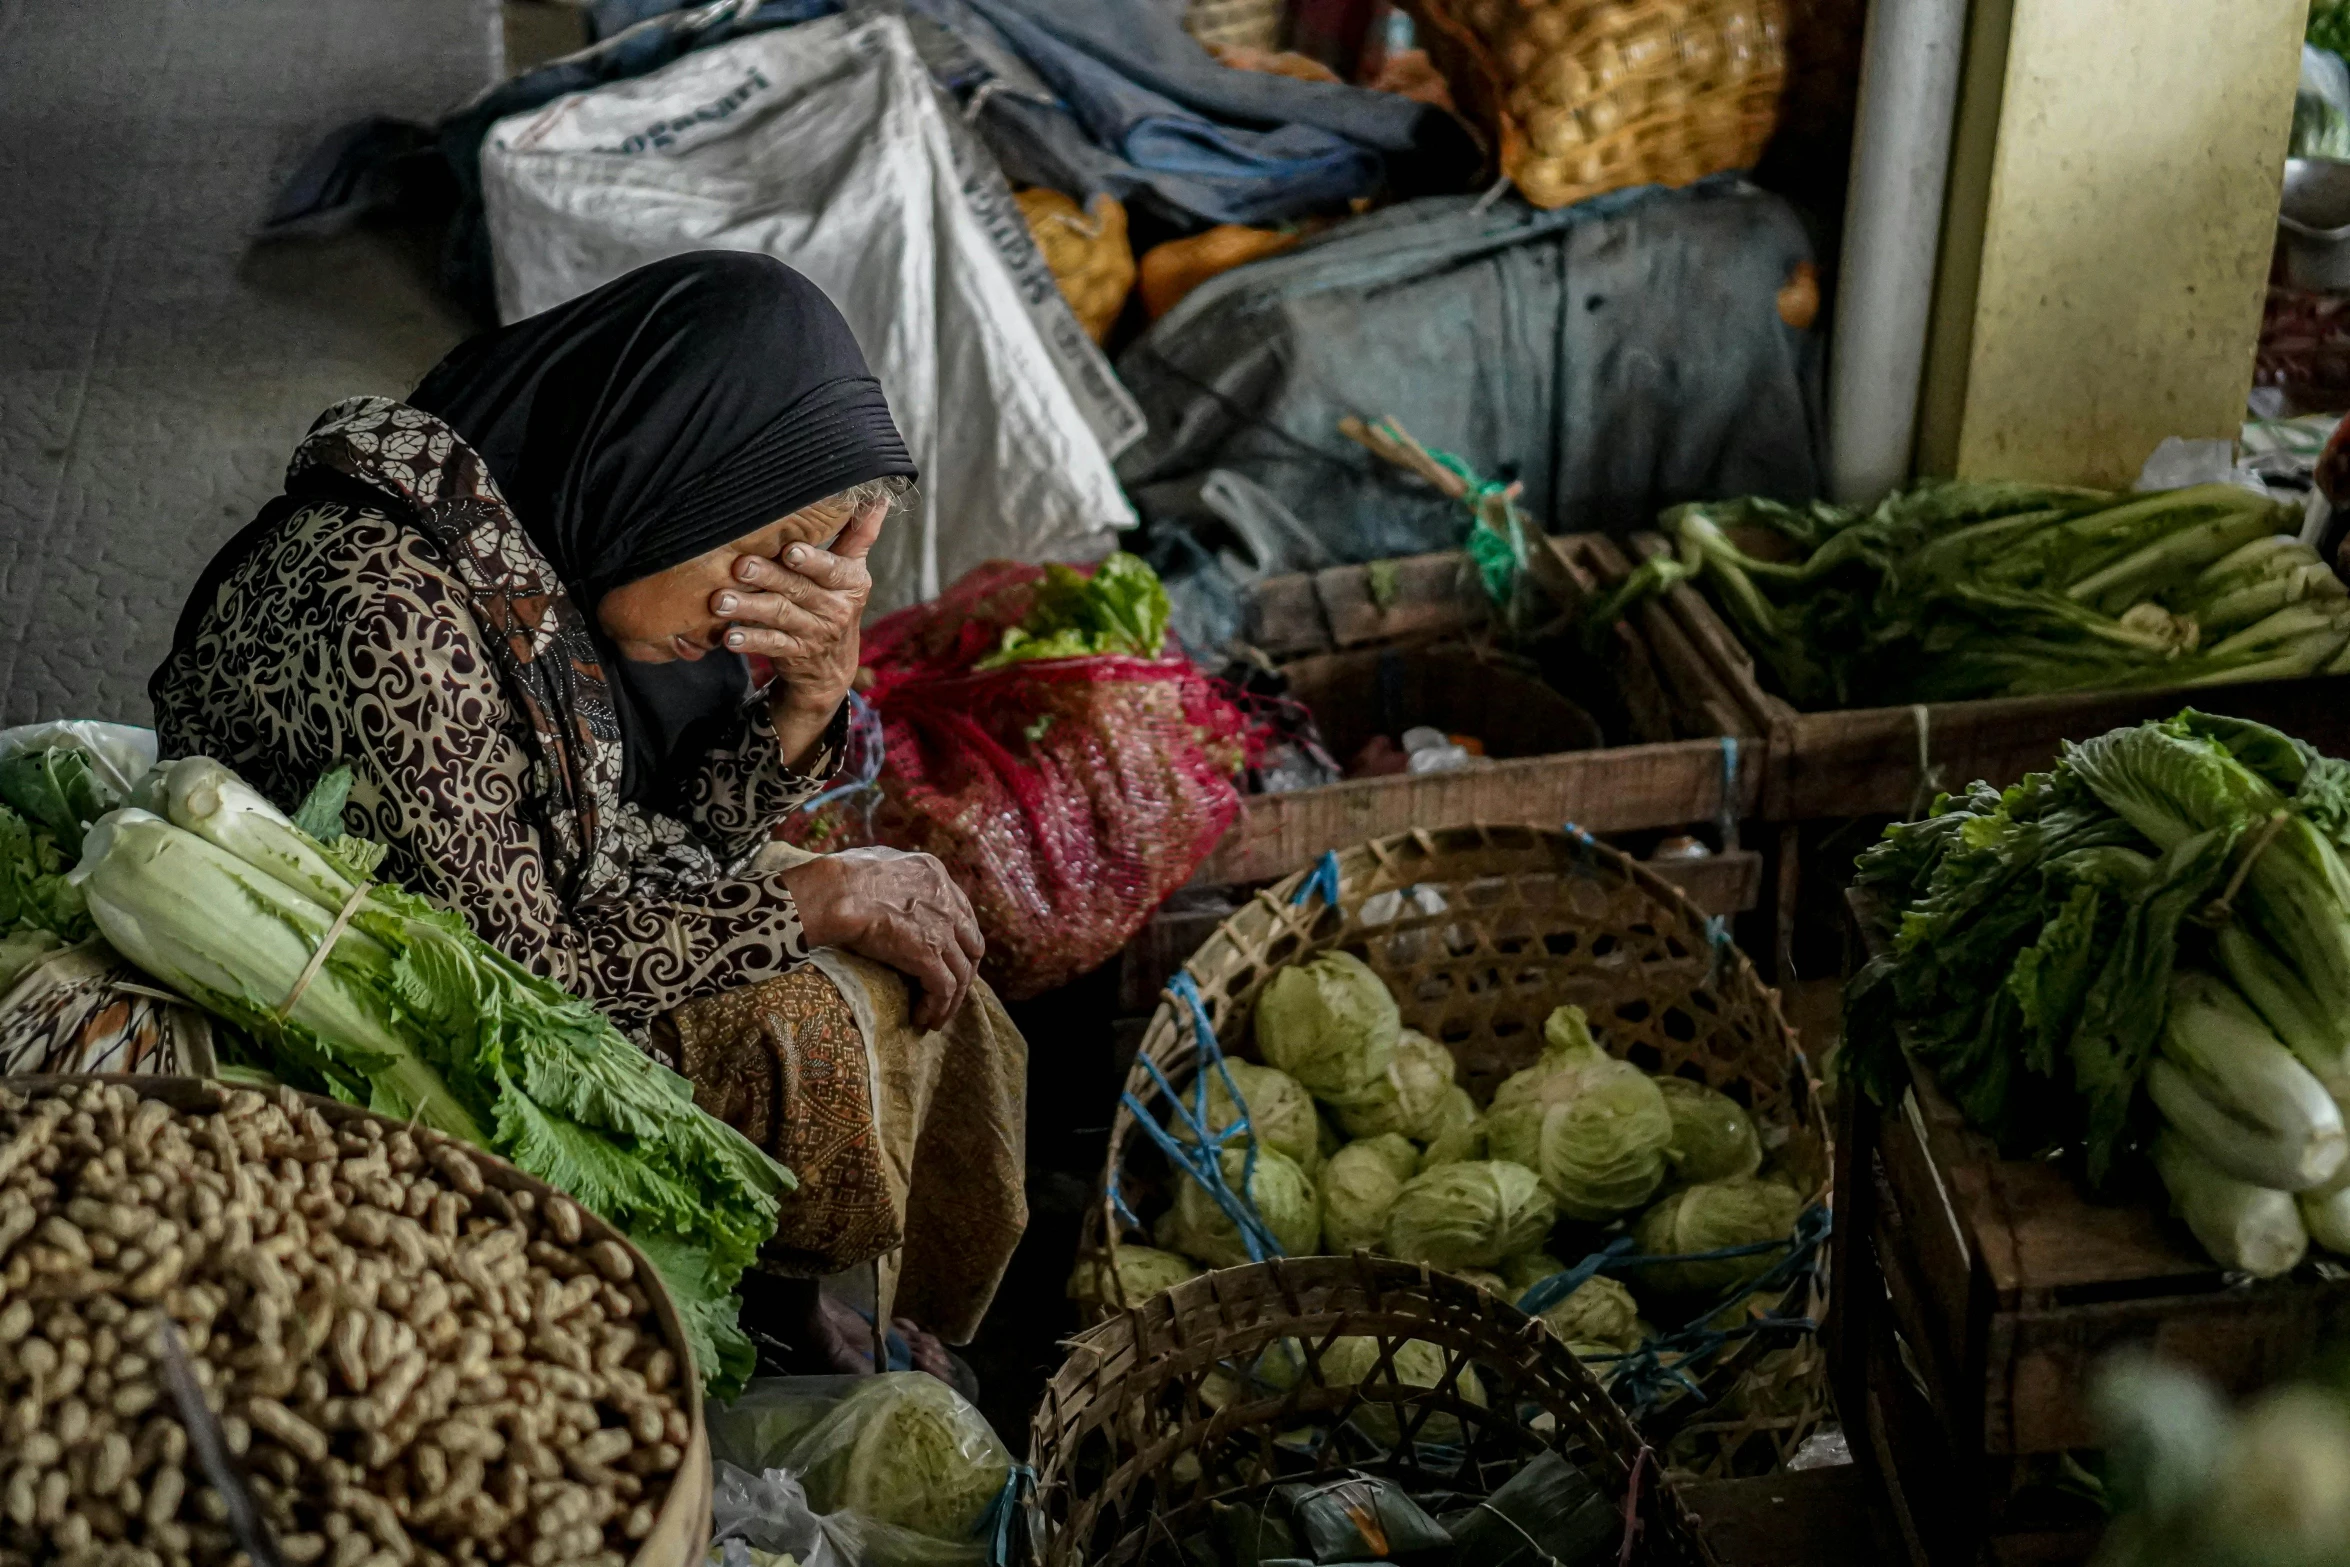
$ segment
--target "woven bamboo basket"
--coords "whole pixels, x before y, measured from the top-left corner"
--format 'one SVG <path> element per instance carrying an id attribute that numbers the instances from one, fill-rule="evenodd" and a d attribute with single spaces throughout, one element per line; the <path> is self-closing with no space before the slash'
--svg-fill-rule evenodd
<path id="1" fill-rule="evenodd" d="M 1285 19 L 1284 0 L 1193 0 L 1183 13 L 1182 28 L 1203 46 L 1224 46 L 1276 52 L 1281 46 Z"/>
<path id="2" fill-rule="evenodd" d="M 689 1419 L 690 1436 L 650 1532 L 635 1548 L 628 1567 L 702 1567 L 712 1535 L 713 1472 L 699 1379 L 689 1374 L 683 1378 L 681 1393 Z M 100 1074 L 20 1074 L 0 1077 L 0 1086 L 27 1094 L 83 1083 L 126 1084 L 142 1098 L 160 1101 L 183 1113 L 219 1110 L 229 1085 L 210 1079 L 181 1076 Z M 371 1119 L 387 1131 L 405 1130 L 424 1148 L 451 1142 L 471 1155 L 485 1185 L 505 1193 L 527 1192 L 540 1201 L 561 1195 L 556 1190 L 485 1150 L 452 1140 L 439 1132 L 307 1093 L 293 1095 L 336 1128 Z M 682 1366 L 693 1366 L 692 1352 L 674 1303 L 656 1271 L 623 1233 L 584 1207 L 580 1209 L 582 1246 L 614 1240 L 638 1257 L 638 1280 L 653 1306 L 663 1344 Z"/>
<path id="3" fill-rule="evenodd" d="M 1648 183 L 1676 186 L 1755 163 L 1776 126 L 1786 69 L 1786 0 L 1408 0 L 1423 42 L 1464 112 L 1486 135 L 1504 174 L 1535 207 L 1554 208 L 1617 189 Z"/>
<path id="4" fill-rule="evenodd" d="M 1033 1559 L 1047 1567 L 1118 1567 L 1182 1563 L 1178 1542 L 1207 1520 L 1212 1502 L 1256 1501 L 1282 1481 L 1348 1470 L 1390 1478 L 1423 1501 L 1449 1494 L 1472 1507 L 1547 1448 L 1583 1469 L 1640 1524 L 1632 1562 L 1697 1565 L 1714 1559 L 1639 1435 L 1586 1371 L 1537 1322 L 1471 1285 L 1412 1265 L 1360 1256 L 1279 1260 L 1207 1274 L 1176 1286 L 1080 1335 L 1046 1390 L 1031 1427 L 1036 1489 L 1029 1513 Z M 1210 1401 L 1209 1377 L 1250 1365 L 1285 1340 L 1300 1369 L 1294 1384 L 1277 1391 L 1259 1385 Z M 1362 1381 L 1328 1385 L 1322 1358 L 1338 1338 L 1371 1338 L 1379 1356 Z M 1441 1351 L 1442 1370 L 1428 1386 L 1397 1379 L 1392 1362 L 1399 1346 L 1415 1340 Z M 1385 1445 L 1361 1434 L 1365 1414 L 1408 1439 Z M 1442 1429 L 1441 1445 L 1425 1445 L 1432 1425 Z"/>
<path id="5" fill-rule="evenodd" d="M 1771 990 L 1683 895 L 1632 859 L 1575 831 L 1522 826 L 1473 826 L 1419 831 L 1361 844 L 1260 894 L 1222 924 L 1185 966 L 1213 1033 L 1227 1054 L 1249 1055 L 1253 1004 L 1278 969 L 1336 948 L 1360 957 L 1396 994 L 1404 1023 L 1447 1045 L 1473 1098 L 1484 1105 L 1502 1080 L 1540 1055 L 1544 1020 L 1561 1004 L 1581 1005 L 1605 1048 L 1652 1073 L 1683 1075 L 1720 1090 L 1749 1110 L 1775 1167 L 1791 1175 L 1809 1203 L 1823 1200 L 1829 1176 L 1828 1129 L 1803 1056 Z M 1151 1064 L 1181 1093 L 1197 1076 L 1200 1051 L 1187 1011 L 1166 995 L 1149 1024 L 1111 1128 L 1102 1188 L 1086 1217 L 1083 1255 L 1111 1263 L 1135 1220 L 1155 1216 L 1179 1179 L 1138 1125 L 1137 1111 L 1163 1121 L 1167 1109 Z M 1764 1352 L 1760 1340 L 1747 1337 L 1680 1369 L 1716 1398 Z M 1412 887 L 1435 890 L 1447 907 L 1366 924 L 1365 903 Z M 1815 1297 L 1815 1277 L 1793 1279 L 1777 1308 L 1802 1315 Z M 1695 1412 L 1696 1399 L 1675 1399 L 1646 1422 L 1658 1435 Z M 1101 1274 L 1115 1292 L 1113 1265 Z"/>

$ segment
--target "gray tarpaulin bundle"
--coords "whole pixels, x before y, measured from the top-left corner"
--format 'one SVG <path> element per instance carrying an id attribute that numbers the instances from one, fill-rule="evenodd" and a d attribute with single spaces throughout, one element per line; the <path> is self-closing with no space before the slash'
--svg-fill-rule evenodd
<path id="1" fill-rule="evenodd" d="M 1298 520 L 1336 562 L 1457 548 L 1466 526 L 1460 506 L 1376 459 L 1339 433 L 1341 416 L 1393 416 L 1427 447 L 1453 453 L 1484 478 L 1522 480 L 1526 511 L 1553 531 L 1645 528 L 1664 505 L 1700 497 L 1751 493 L 1801 501 L 1818 492 L 1819 334 L 1783 322 L 1776 296 L 1812 250 L 1797 216 L 1784 201 L 1732 179 L 1680 191 L 1636 190 L 1545 213 L 1512 199 L 1426 198 L 1355 220 L 1289 253 L 1227 273 L 1199 287 L 1119 359 L 1118 370 L 1143 407 L 1150 429 L 1119 461 L 1119 474 L 1154 531 L 1227 539 L 1231 529 L 1202 478 L 1214 469 L 1251 481 Z M 1178 570 L 1186 551 L 1160 551 L 1163 563 Z"/>

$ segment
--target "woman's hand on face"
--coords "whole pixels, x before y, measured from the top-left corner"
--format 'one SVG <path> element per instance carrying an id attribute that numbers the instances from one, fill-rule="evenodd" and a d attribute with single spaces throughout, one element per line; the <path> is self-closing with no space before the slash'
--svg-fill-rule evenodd
<path id="1" fill-rule="evenodd" d="M 772 710 L 785 758 L 797 764 L 820 737 L 848 693 L 858 669 L 861 621 L 872 587 L 866 560 L 889 509 L 884 499 L 859 508 L 830 549 L 804 543 L 789 545 L 779 561 L 749 554 L 738 558 L 733 573 L 738 586 L 718 590 L 710 602 L 713 612 L 732 623 L 723 643 L 729 650 L 770 659 L 780 679 Z"/>
<path id="2" fill-rule="evenodd" d="M 796 901 L 808 944 L 849 951 L 897 970 L 920 986 L 911 1017 L 924 1030 L 942 1027 L 963 1004 L 986 947 L 968 900 L 934 857 L 884 848 L 863 848 L 821 856 L 779 874 Z"/>

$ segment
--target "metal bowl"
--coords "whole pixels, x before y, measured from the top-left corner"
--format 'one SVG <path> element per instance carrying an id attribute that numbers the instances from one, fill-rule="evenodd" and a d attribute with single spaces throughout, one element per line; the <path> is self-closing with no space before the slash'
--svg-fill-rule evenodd
<path id="1" fill-rule="evenodd" d="M 2350 161 L 2294 157 L 2286 162 L 2278 221 L 2285 243 L 2287 277 L 2295 287 L 2350 292 Z"/>

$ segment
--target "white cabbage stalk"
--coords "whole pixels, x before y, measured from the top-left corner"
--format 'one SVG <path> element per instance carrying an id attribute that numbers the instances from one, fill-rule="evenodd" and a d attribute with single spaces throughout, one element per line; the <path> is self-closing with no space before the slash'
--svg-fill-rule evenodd
<path id="1" fill-rule="evenodd" d="M 2263 1278 L 2288 1273 L 2305 1255 L 2309 1237 L 2294 1198 L 2288 1193 L 2253 1185 L 2223 1174 L 2172 1129 L 2157 1135 L 2151 1152 L 2154 1164 L 2172 1198 L 2174 1209 L 2209 1255 L 2224 1268 Z"/>
<path id="2" fill-rule="evenodd" d="M 2175 976 L 2159 1055 L 2146 1077 L 2149 1095 L 2170 1124 L 2220 1170 L 2240 1180 L 2288 1191 L 2312 1190 L 2339 1172 L 2350 1147 L 2340 1110 L 2319 1080 L 2276 1039 L 2246 1001 L 2224 982 L 2204 973 L 2186 972 Z"/>
<path id="3" fill-rule="evenodd" d="M 318 852 L 277 808 L 229 769 L 209 757 L 192 757 L 169 764 L 163 780 L 164 813 L 173 824 L 193 833 L 276 879 L 289 889 L 326 908 L 330 915 L 337 913 L 359 885 L 343 870 Z"/>
<path id="4" fill-rule="evenodd" d="M 76 876 L 96 925 L 121 953 L 185 994 L 240 1023 L 273 1022 L 334 922 L 336 911 L 312 901 L 231 853 L 144 810 L 126 808 L 106 815 L 91 829 Z M 285 1019 L 295 1028 L 353 1051 L 382 1056 L 390 1070 L 377 1079 L 381 1109 L 486 1147 L 489 1137 L 451 1093 L 440 1074 L 385 1025 L 385 1007 L 370 991 L 388 981 L 393 956 L 365 933 L 346 928 Z"/>
<path id="5" fill-rule="evenodd" d="M 2315 1074 L 2337 1100 L 2350 1096 L 2350 1021 L 2332 1016 L 2288 963 L 2239 921 L 2230 921 L 2218 931 L 2214 946 L 2220 962 L 2238 990 L 2285 1045 Z"/>

